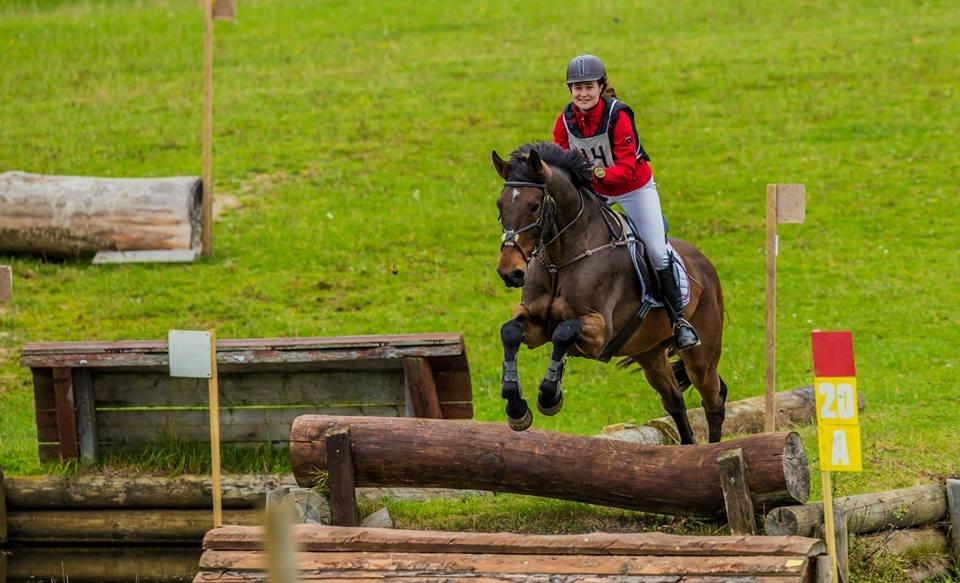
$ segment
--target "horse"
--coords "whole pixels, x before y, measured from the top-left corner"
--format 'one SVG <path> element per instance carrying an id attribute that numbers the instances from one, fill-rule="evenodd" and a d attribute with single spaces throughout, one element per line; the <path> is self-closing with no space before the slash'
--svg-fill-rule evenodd
<path id="1" fill-rule="evenodd" d="M 503 234 L 497 271 L 507 287 L 522 287 L 521 300 L 500 330 L 504 356 L 501 396 L 505 399 L 508 424 L 516 431 L 528 430 L 534 419 L 521 390 L 516 359 L 521 343 L 534 350 L 550 341 L 553 347 L 545 376 L 538 387 L 537 410 L 548 417 L 557 414 L 563 406 L 562 380 L 567 356 L 609 360 L 612 356 L 621 357 L 620 366 L 640 365 L 649 384 L 659 393 L 663 407 L 676 423 L 682 445 L 696 443 L 686 413 L 683 391 L 692 384 L 700 393 L 708 424 L 709 442 L 720 442 L 728 387 L 717 371 L 722 349 L 724 306 L 719 277 L 711 261 L 692 244 L 676 239 L 668 239 L 679 255 L 691 285 L 685 316 L 700 333 L 701 345 L 677 354 L 679 361 L 670 364 L 672 328 L 665 308 L 642 309 L 644 302 L 630 256 L 632 251 L 624 224 L 592 189 L 590 163 L 578 152 L 563 149 L 549 142 L 535 142 L 521 146 L 505 161 L 493 150 L 492 164 L 504 183 L 497 202 Z"/>

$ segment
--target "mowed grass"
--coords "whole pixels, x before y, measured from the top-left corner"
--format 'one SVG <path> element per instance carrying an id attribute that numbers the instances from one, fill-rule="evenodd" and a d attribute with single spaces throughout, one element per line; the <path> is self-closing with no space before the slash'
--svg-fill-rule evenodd
<path id="1" fill-rule="evenodd" d="M 955 56 L 960 52 L 960 13 L 951 2 L 738 2 L 715 6 L 689 1 L 608 4 L 593 2 L 297 2 L 242 0 L 237 22 L 216 24 L 215 181 L 217 197 L 235 199 L 214 228 L 215 255 L 191 265 L 92 266 L 85 260 L 50 263 L 27 257 L 0 257 L 15 270 L 15 298 L 0 311 L 0 459 L 8 474 L 44 472 L 36 457 L 30 374 L 17 365 L 19 348 L 26 341 L 164 338 L 169 328 L 215 328 L 220 338 L 460 331 L 467 337 L 477 419 L 501 420 L 499 327 L 520 297 L 494 274 L 500 234 L 494 203 L 501 185 L 488 160 L 492 148 L 505 155 L 522 143 L 548 138 L 556 115 L 568 99 L 562 76 L 567 59 L 584 50 L 603 56 L 619 95 L 634 107 L 675 236 L 695 242 L 715 261 L 723 282 L 728 314 L 722 372 L 734 400 L 762 394 L 764 366 L 764 202 L 767 182 L 802 182 L 808 186 L 807 223 L 781 226 L 778 302 L 778 389 L 789 389 L 811 382 L 810 330 L 851 329 L 854 333 L 859 387 L 868 404 L 862 420 L 864 472 L 834 476 L 837 495 L 934 482 L 960 474 L 958 433 L 959 259 L 957 133 L 960 114 Z M 194 1 L 32 2 L 20 0 L 0 6 L 0 170 L 126 177 L 200 174 L 202 17 Z M 556 418 L 537 417 L 534 426 L 590 435 L 608 424 L 661 416 L 659 400 L 638 374 L 579 359 L 568 365 L 566 409 Z M 546 353 L 522 351 L 521 376 L 530 391 L 545 369 Z M 815 432 L 802 432 L 813 465 L 816 461 Z"/>

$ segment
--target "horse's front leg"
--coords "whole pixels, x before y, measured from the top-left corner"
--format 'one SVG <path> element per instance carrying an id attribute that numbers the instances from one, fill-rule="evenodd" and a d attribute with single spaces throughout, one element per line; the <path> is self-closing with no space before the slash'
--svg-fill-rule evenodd
<path id="1" fill-rule="evenodd" d="M 504 355 L 501 397 L 507 400 L 506 413 L 510 428 L 516 431 L 523 431 L 529 428 L 532 423 L 532 414 L 525 399 L 523 399 L 519 380 L 517 361 L 517 354 L 523 339 L 523 326 L 521 317 L 516 317 L 501 326 L 501 338 L 504 350 Z"/>
<path id="2" fill-rule="evenodd" d="M 562 321 L 555 330 L 552 337 L 553 349 L 546 373 L 539 387 L 537 406 L 539 411 L 546 416 L 556 415 L 563 407 L 562 380 L 565 368 L 565 362 L 569 352 L 577 344 L 582 354 L 593 356 L 599 351 L 603 341 L 604 326 L 601 318 L 595 314 L 579 318 Z"/>

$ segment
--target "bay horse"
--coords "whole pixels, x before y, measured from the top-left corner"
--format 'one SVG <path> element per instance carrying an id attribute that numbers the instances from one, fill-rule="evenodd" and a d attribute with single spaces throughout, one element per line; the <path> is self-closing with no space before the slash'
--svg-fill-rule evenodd
<path id="1" fill-rule="evenodd" d="M 660 394 L 662 405 L 675 422 L 682 444 L 696 443 L 686 413 L 683 390 L 692 383 L 700 393 L 708 424 L 709 442 L 720 441 L 728 388 L 717 372 L 722 349 L 724 305 L 719 278 L 713 264 L 692 244 L 670 238 L 670 243 L 682 259 L 690 284 L 690 298 L 684 314 L 700 333 L 701 345 L 678 354 L 680 361 L 670 365 L 672 327 L 664 307 L 641 312 L 644 304 L 623 226 L 601 198 L 592 192 L 590 163 L 577 151 L 564 150 L 552 143 L 540 142 L 522 145 L 505 161 L 494 151 L 492 155 L 493 166 L 505 182 L 497 203 L 503 235 L 497 270 L 507 287 L 522 287 L 521 302 L 513 311 L 513 318 L 500 327 L 504 353 L 502 391 L 510 428 L 522 432 L 532 424 L 532 413 L 522 395 L 516 359 L 521 343 L 533 349 L 552 341 L 553 347 L 547 372 L 539 386 L 537 408 L 543 415 L 556 415 L 563 405 L 562 379 L 567 355 L 594 358 L 624 357 L 620 365 L 639 364 L 649 384 Z M 618 335 L 632 320 L 634 331 Z"/>

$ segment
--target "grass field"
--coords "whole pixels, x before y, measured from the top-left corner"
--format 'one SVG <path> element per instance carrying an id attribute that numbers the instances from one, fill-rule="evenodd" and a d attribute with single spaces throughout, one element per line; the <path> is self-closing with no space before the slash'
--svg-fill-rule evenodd
<path id="1" fill-rule="evenodd" d="M 215 327 L 220 338 L 463 330 L 470 355 L 477 419 L 501 420 L 499 325 L 508 318 L 519 292 L 505 289 L 494 272 L 500 234 L 494 204 L 500 186 L 488 156 L 548 136 L 555 116 L 568 99 L 562 76 L 567 59 L 582 50 L 602 55 L 620 96 L 634 107 L 675 236 L 696 242 L 717 264 L 727 301 L 726 347 L 721 369 L 735 399 L 761 394 L 763 385 L 764 199 L 767 182 L 804 182 L 808 192 L 807 222 L 780 228 L 778 348 L 778 387 L 783 390 L 811 382 L 809 334 L 813 328 L 854 331 L 859 386 L 868 404 L 863 416 L 864 472 L 834 477 L 837 495 L 924 483 L 960 475 L 960 441 L 956 430 L 960 333 L 958 167 L 960 14 L 952 2 L 731 2 L 716 6 L 687 0 L 652 3 L 564 2 L 334 2 L 241 0 L 238 22 L 217 24 L 215 84 L 215 182 L 217 195 L 237 202 L 225 209 L 214 233 L 215 255 L 192 265 L 91 266 L 87 260 L 50 263 L 23 257 L 0 257 L 15 270 L 15 299 L 0 310 L 0 461 L 8 474 L 44 472 L 36 457 L 30 378 L 16 363 L 23 341 L 164 338 L 167 329 Z M 162 176 L 200 173 L 202 18 L 196 2 L 164 0 L 77 2 L 10 0 L 0 5 L 0 170 L 107 176 Z M 568 365 L 566 406 L 560 417 L 536 419 L 535 426 L 590 435 L 607 424 L 662 416 L 657 396 L 637 375 L 585 360 Z M 521 352 L 521 376 L 531 388 L 546 366 L 546 353 Z M 491 504 L 462 510 L 469 518 L 513 512 Z M 408 515 L 429 525 L 432 511 L 421 508 Z M 801 431 L 815 462 L 815 433 Z"/>

